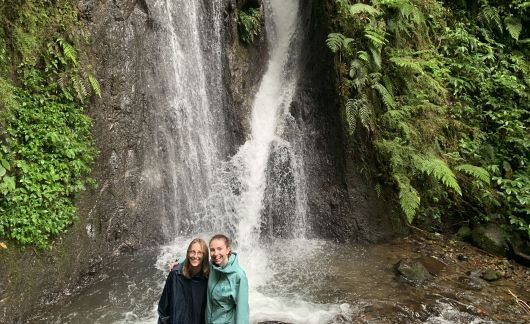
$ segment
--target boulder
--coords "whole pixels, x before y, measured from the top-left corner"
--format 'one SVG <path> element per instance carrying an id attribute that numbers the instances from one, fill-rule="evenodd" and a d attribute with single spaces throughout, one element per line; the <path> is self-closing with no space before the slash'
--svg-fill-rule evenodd
<path id="1" fill-rule="evenodd" d="M 502 256 L 506 256 L 509 250 L 508 244 L 504 237 L 504 234 L 502 230 L 498 225 L 494 224 L 489 224 L 487 225 L 480 225 L 474 228 L 472 232 L 472 237 L 473 243 L 485 251 L 493 254 Z"/>

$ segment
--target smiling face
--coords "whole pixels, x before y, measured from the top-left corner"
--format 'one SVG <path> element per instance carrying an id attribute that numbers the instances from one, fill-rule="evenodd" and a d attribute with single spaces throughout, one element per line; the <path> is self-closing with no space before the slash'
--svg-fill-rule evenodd
<path id="1" fill-rule="evenodd" d="M 193 243 L 190 247 L 188 251 L 188 255 L 187 256 L 189 261 L 192 268 L 196 268 L 200 267 L 206 251 L 204 251 L 199 243 Z"/>
<path id="2" fill-rule="evenodd" d="M 222 239 L 213 239 L 210 243 L 210 251 L 211 261 L 215 264 L 219 266 L 224 266 L 228 263 L 229 255 L 231 251 L 230 247 L 227 246 L 226 242 Z"/>

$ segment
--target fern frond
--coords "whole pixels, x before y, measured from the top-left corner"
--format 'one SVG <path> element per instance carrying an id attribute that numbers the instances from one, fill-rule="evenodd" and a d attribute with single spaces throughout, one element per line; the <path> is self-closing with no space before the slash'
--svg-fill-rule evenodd
<path id="1" fill-rule="evenodd" d="M 359 120 L 365 129 L 372 130 L 372 111 L 368 104 L 367 96 L 362 96 L 361 98 L 353 99 L 348 99 L 345 106 L 346 116 L 349 127 L 350 134 L 353 134 L 356 128 L 357 120 Z"/>
<path id="2" fill-rule="evenodd" d="M 77 53 L 74 47 L 63 39 L 59 38 L 58 41 L 62 48 L 65 57 L 68 59 L 76 66 L 78 65 Z"/>
<path id="3" fill-rule="evenodd" d="M 369 39 L 373 47 L 379 48 L 383 46 L 387 42 L 385 38 L 385 32 L 382 30 L 370 28 L 366 28 L 364 36 Z"/>
<path id="4" fill-rule="evenodd" d="M 330 33 L 327 38 L 326 40 L 326 44 L 330 50 L 334 53 L 338 52 L 341 48 L 343 45 L 344 39 L 346 38 L 343 34 L 339 33 Z"/>
<path id="5" fill-rule="evenodd" d="M 359 59 L 365 62 L 369 62 L 369 56 L 368 52 L 364 51 L 358 51 L 357 54 Z"/>
<path id="6" fill-rule="evenodd" d="M 382 65 L 381 48 L 378 48 L 370 47 L 370 51 L 372 55 L 372 60 L 375 65 L 376 69 L 381 71 Z"/>
<path id="7" fill-rule="evenodd" d="M 77 95 L 78 99 L 82 101 L 87 97 L 88 93 L 86 86 L 82 79 L 77 75 L 73 75 L 72 78 L 72 83 Z"/>
<path id="8" fill-rule="evenodd" d="M 412 58 L 410 57 L 402 57 L 394 56 L 389 58 L 389 60 L 399 67 L 401 67 L 409 69 L 413 72 L 421 74 L 424 72 L 422 66 Z"/>
<path id="9" fill-rule="evenodd" d="M 100 85 L 97 79 L 91 74 L 89 74 L 88 77 L 88 79 L 92 89 L 97 96 L 101 98 L 101 90 Z"/>
<path id="10" fill-rule="evenodd" d="M 412 186 L 407 178 L 403 176 L 395 176 L 397 181 L 399 189 L 399 201 L 401 208 L 405 215 L 408 223 L 412 222 L 420 205 L 421 200 L 417 190 Z"/>
<path id="11" fill-rule="evenodd" d="M 437 180 L 442 182 L 445 186 L 453 190 L 460 195 L 462 195 L 462 192 L 455 175 L 443 160 L 437 158 L 433 156 L 428 156 L 424 157 L 416 156 L 414 160 L 414 165 L 417 169 L 426 174 L 433 177 Z"/>
<path id="12" fill-rule="evenodd" d="M 366 13 L 372 16 L 376 16 L 380 14 L 381 12 L 373 6 L 366 4 L 361 3 L 357 3 L 350 6 L 349 11 L 350 15 L 355 16 L 361 13 Z"/>
<path id="13" fill-rule="evenodd" d="M 468 164 L 461 164 L 463 165 L 458 165 L 455 169 L 464 173 L 486 184 L 490 184 L 490 180 L 491 178 L 489 172 L 485 169 L 484 168 Z"/>
<path id="14" fill-rule="evenodd" d="M 394 109 L 396 106 L 396 102 L 394 97 L 391 93 L 391 92 L 386 89 L 382 84 L 378 83 L 377 83 L 373 85 L 373 88 L 377 90 L 377 91 L 381 97 L 383 102 L 387 108 L 388 109 Z"/>
<path id="15" fill-rule="evenodd" d="M 368 71 L 367 62 L 364 62 L 359 59 L 354 59 L 350 64 L 349 76 L 352 78 L 352 84 L 356 89 L 363 87 L 368 81 L 367 74 L 368 76 Z"/>
<path id="16" fill-rule="evenodd" d="M 349 134 L 351 135 L 355 132 L 356 128 L 357 121 L 356 117 L 357 113 L 356 108 L 356 99 L 348 99 L 345 105 L 346 119 L 349 127 L 348 128 Z"/>
<path id="17" fill-rule="evenodd" d="M 520 18 L 516 17 L 507 17 L 504 22 L 505 22 L 506 28 L 509 33 L 513 39 L 518 40 L 521 32 L 522 30 L 522 24 Z"/>
<path id="18" fill-rule="evenodd" d="M 488 5 L 483 5 L 480 12 L 478 16 L 479 20 L 484 20 L 483 22 L 489 26 L 493 26 L 495 27 L 500 31 L 502 31 L 502 25 L 500 15 L 498 9 L 498 8 Z"/>

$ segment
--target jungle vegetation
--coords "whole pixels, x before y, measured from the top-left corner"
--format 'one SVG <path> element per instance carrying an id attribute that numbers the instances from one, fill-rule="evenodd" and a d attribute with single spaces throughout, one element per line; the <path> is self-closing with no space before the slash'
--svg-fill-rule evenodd
<path id="1" fill-rule="evenodd" d="M 421 222 L 434 228 L 494 222 L 502 226 L 508 236 L 517 235 L 527 239 L 530 233 L 530 1 L 514 0 L 503 1 L 489 0 L 460 1 L 418 0 L 374 0 L 370 1 L 334 0 L 333 4 L 332 33 L 328 34 L 327 45 L 334 55 L 339 77 L 339 89 L 347 128 L 354 142 L 375 149 L 379 174 L 378 191 L 383 186 L 393 188 L 405 219 L 409 222 Z"/>
<path id="2" fill-rule="evenodd" d="M 56 235 L 66 230 L 76 217 L 76 209 L 73 203 L 74 195 L 93 182 L 87 176 L 91 169 L 91 164 L 97 152 L 91 134 L 92 123 L 84 112 L 83 104 L 90 93 L 100 94 L 99 83 L 90 72 L 91 67 L 83 49 L 89 42 L 88 34 L 79 19 L 75 3 L 69 0 L 37 0 L 9 1 L 1 0 L 0 5 L 0 240 L 8 240 L 24 245 L 30 244 L 40 247 L 47 247 Z"/>

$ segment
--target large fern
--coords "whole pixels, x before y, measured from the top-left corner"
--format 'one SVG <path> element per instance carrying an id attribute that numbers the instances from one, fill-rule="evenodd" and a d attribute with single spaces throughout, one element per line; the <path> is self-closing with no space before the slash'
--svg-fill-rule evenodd
<path id="1" fill-rule="evenodd" d="M 433 177 L 437 180 L 442 182 L 446 187 L 454 190 L 458 195 L 463 195 L 460 187 L 453 172 L 444 161 L 436 157 L 430 155 L 428 156 L 414 156 L 414 167 L 426 174 Z"/>

